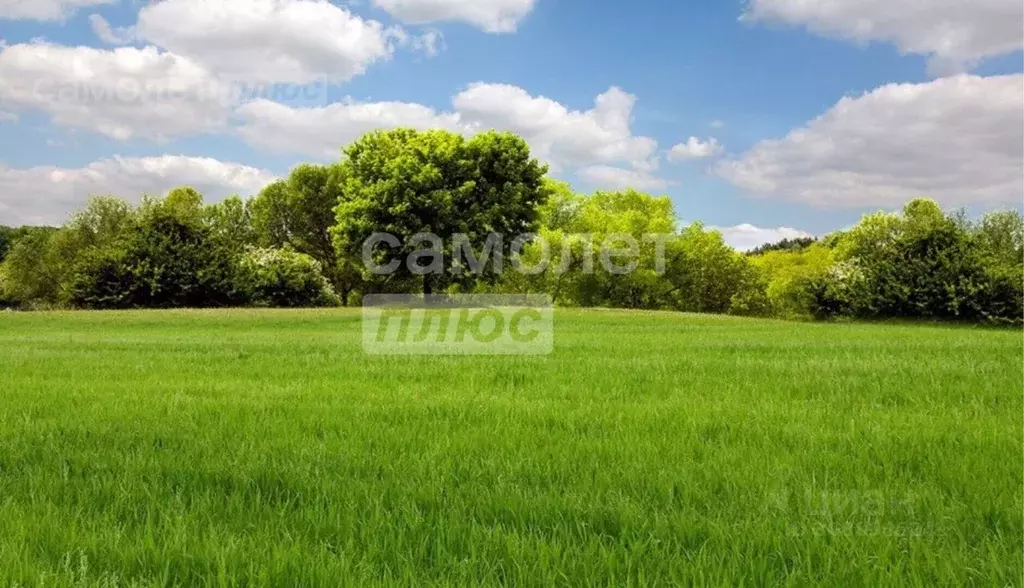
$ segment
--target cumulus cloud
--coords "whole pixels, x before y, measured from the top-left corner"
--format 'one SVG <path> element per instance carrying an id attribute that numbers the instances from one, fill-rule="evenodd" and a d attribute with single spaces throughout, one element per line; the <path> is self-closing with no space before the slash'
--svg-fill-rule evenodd
<path id="1" fill-rule="evenodd" d="M 682 161 L 712 157 L 723 153 L 723 148 L 716 139 L 712 137 L 705 141 L 703 141 L 696 137 L 692 136 L 685 142 L 674 145 L 670 150 L 668 156 L 671 161 Z"/>
<path id="2" fill-rule="evenodd" d="M 444 129 L 469 134 L 473 130 L 461 123 L 458 114 L 441 113 L 420 104 L 397 102 L 362 103 L 349 100 L 318 108 L 295 108 L 267 100 L 257 100 L 241 106 L 235 113 L 242 123 L 238 130 L 239 135 L 251 145 L 270 151 L 305 154 L 315 157 L 338 158 L 341 148 L 371 130 L 407 127 L 422 129 Z"/>
<path id="3" fill-rule="evenodd" d="M 48 21 L 62 20 L 68 18 L 77 11 L 83 8 L 115 3 L 117 0 L 0 0 L 0 20 L 25 20 Z"/>
<path id="4" fill-rule="evenodd" d="M 1024 4 L 1018 0 L 869 0 L 750 0 L 744 19 L 755 21 L 771 21 L 803 26 L 818 34 L 843 38 L 859 42 L 881 41 L 894 43 L 904 54 L 919 54 L 931 57 L 930 70 L 937 75 L 953 73 L 972 67 L 985 58 L 1021 50 L 1024 46 Z"/>
<path id="5" fill-rule="evenodd" d="M 454 97 L 453 104 L 462 119 L 483 127 L 517 132 L 528 141 L 538 157 L 550 162 L 555 169 L 592 165 L 624 163 L 632 167 L 645 165 L 656 155 L 657 143 L 653 138 L 633 135 L 631 128 L 632 115 L 636 100 L 635 96 L 615 87 L 597 96 L 594 107 L 586 111 L 575 111 L 549 98 L 531 95 L 525 90 L 515 86 L 500 84 L 474 83 Z"/>
<path id="6" fill-rule="evenodd" d="M 97 14 L 91 14 L 89 17 L 90 26 L 94 34 L 103 42 L 112 45 L 124 45 L 132 42 L 134 35 L 134 30 L 127 28 L 115 28 L 101 16 Z"/>
<path id="7" fill-rule="evenodd" d="M 0 224 L 12 225 L 33 224 L 59 224 L 67 220 L 69 214 L 83 205 L 90 195 L 116 195 L 135 202 L 144 194 L 162 195 L 176 186 L 189 185 L 203 193 L 207 202 L 214 202 L 230 194 L 252 195 L 276 177 L 267 171 L 235 163 L 228 163 L 208 158 L 166 155 L 157 157 L 134 158 L 118 157 L 97 161 L 80 168 L 64 168 L 43 166 L 21 169 L 0 166 Z"/>
<path id="8" fill-rule="evenodd" d="M 490 33 L 508 33 L 516 31 L 519 24 L 533 9 L 537 0 L 372 0 L 373 5 L 384 10 L 399 20 L 411 24 L 423 24 L 444 21 L 455 21 L 464 22 Z"/>
<path id="9" fill-rule="evenodd" d="M 621 190 L 631 188 L 638 190 L 660 190 L 668 187 L 672 183 L 667 180 L 654 176 L 647 171 L 603 165 L 585 167 L 578 172 L 580 179 L 586 183 L 598 189 L 609 190 Z"/>
<path id="10" fill-rule="evenodd" d="M 745 223 L 730 227 L 709 227 L 709 229 L 719 231 L 727 243 L 739 251 L 749 251 L 765 244 L 778 242 L 787 239 L 793 239 L 813 237 L 813 235 L 804 231 L 787 227 L 771 228 L 762 228 Z"/>
<path id="11" fill-rule="evenodd" d="M 267 100 L 257 100 L 241 106 L 235 113 L 243 123 L 237 132 L 251 145 L 271 151 L 306 154 L 316 157 L 338 158 L 342 147 L 367 132 L 381 128 L 411 127 L 421 129 L 442 129 L 470 133 L 469 127 L 462 124 L 457 114 L 439 113 L 428 107 L 414 103 L 394 102 L 361 103 L 349 100 L 319 108 L 294 108 Z"/>
<path id="12" fill-rule="evenodd" d="M 633 135 L 630 126 L 635 98 L 615 87 L 597 97 L 593 110 L 574 111 L 551 99 L 531 96 L 523 89 L 509 85 L 476 83 L 453 97 L 453 112 L 440 112 L 419 104 L 399 102 L 358 102 L 350 100 L 320 108 L 296 108 L 268 101 L 255 101 L 244 105 L 236 111 L 241 124 L 238 132 L 248 143 L 261 148 L 324 157 L 336 157 L 341 147 L 369 130 L 405 126 L 423 129 L 440 128 L 469 135 L 487 129 L 509 130 L 518 133 L 528 141 L 535 155 L 559 170 L 574 170 L 591 167 L 587 177 L 609 181 L 615 173 L 620 178 L 627 174 L 649 186 L 665 186 L 664 181 L 650 175 L 657 167 L 657 142 L 652 138 Z M 619 171 L 614 171 L 614 166 L 625 166 Z"/>
<path id="13" fill-rule="evenodd" d="M 946 206 L 1020 204 L 1024 195 L 1024 111 L 1020 105 L 1024 90 L 1024 75 L 987 77 L 961 75 L 919 84 L 889 84 L 857 97 L 844 97 L 829 111 L 780 139 L 762 141 L 737 159 L 721 161 L 716 168 L 718 174 L 751 193 L 831 208 L 876 206 L 898 207 L 910 198 L 929 196 Z"/>
<path id="14" fill-rule="evenodd" d="M 322 79 L 334 82 L 342 82 L 362 74 L 372 63 L 390 58 L 398 42 L 407 36 L 400 29 L 387 29 L 379 22 L 362 18 L 325 0 L 164 0 L 148 4 L 139 13 L 136 32 L 141 39 L 198 62 L 218 76 L 254 82 L 303 84 Z"/>
<path id="15" fill-rule="evenodd" d="M 91 130 L 118 140 L 141 137 L 162 142 L 173 137 L 223 129 L 230 106 L 230 89 L 213 80 L 202 67 L 188 59 L 150 47 L 140 49 L 128 47 L 108 51 L 87 47 L 67 47 L 44 43 L 10 45 L 0 49 L 0 106 L 39 111 L 50 115 L 55 124 Z"/>
<path id="16" fill-rule="evenodd" d="M 360 102 L 348 100 L 323 106 L 327 98 L 324 85 L 256 86 L 264 88 L 313 88 L 294 96 L 248 92 L 246 84 L 226 80 L 192 58 L 151 46 L 107 49 L 62 46 L 41 42 L 0 47 L 0 108 L 47 113 L 56 125 L 93 131 L 121 141 L 139 138 L 160 141 L 206 133 L 234 132 L 254 146 L 275 151 L 334 158 L 341 147 L 369 130 L 401 126 L 447 129 L 469 135 L 484 129 L 508 130 L 524 136 L 537 156 L 558 172 L 594 166 L 619 166 L 638 173 L 635 178 L 649 186 L 665 185 L 649 173 L 657 167 L 657 143 L 653 138 L 634 135 L 631 128 L 635 96 L 614 87 L 596 97 L 591 110 L 573 110 L 554 100 L 530 94 L 522 88 L 501 84 L 473 83 L 453 97 L 453 110 L 444 113 L 420 104 L 400 102 Z M 590 172 L 608 180 L 612 172 L 599 168 Z M 165 0 L 161 5 L 179 1 Z"/>

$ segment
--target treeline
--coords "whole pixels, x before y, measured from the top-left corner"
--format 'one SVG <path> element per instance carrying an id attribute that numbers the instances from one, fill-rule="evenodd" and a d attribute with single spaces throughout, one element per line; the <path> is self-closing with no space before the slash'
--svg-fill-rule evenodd
<path id="1" fill-rule="evenodd" d="M 743 254 L 726 245 L 721 234 L 696 223 L 680 228 L 671 200 L 630 190 L 584 195 L 546 177 L 547 169 L 531 157 L 524 140 L 506 133 L 484 133 L 470 139 L 440 131 L 401 130 L 370 133 L 348 147 L 340 163 L 300 166 L 247 201 L 236 196 L 208 205 L 193 188 L 177 188 L 162 198 L 144 197 L 135 207 L 116 197 L 94 197 L 61 228 L 0 228 L 0 307 L 142 308 L 252 306 L 288 307 L 354 305 L 367 293 L 456 292 L 549 293 L 558 304 L 820 319 L 909 317 L 1020 324 L 1024 315 L 1024 220 L 1018 212 L 996 212 L 973 222 L 926 199 L 914 200 L 898 214 L 877 213 L 865 216 L 854 228 L 818 239 L 786 241 Z M 466 234 L 479 254 L 487 232 L 512 235 L 534 233 L 534 239 L 520 249 L 505 241 L 492 252 L 490 271 L 467 272 L 448 239 Z M 444 240 L 433 245 L 445 271 L 429 273 L 402 265 L 386 275 L 369 271 L 367 261 L 383 264 L 422 249 L 413 235 L 430 231 Z M 363 244 L 377 232 L 398 236 L 401 246 L 374 249 L 367 260 Z M 637 244 L 632 252 L 593 250 L 594 244 L 606 242 L 629 235 Z M 500 259 L 518 262 L 526 271 L 497 271 Z M 629 271 L 609 271 L 609 264 L 593 262 L 599 257 Z"/>

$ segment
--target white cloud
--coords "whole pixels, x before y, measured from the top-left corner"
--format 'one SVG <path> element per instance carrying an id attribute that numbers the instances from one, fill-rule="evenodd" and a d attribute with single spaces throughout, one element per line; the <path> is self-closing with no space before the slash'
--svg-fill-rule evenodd
<path id="1" fill-rule="evenodd" d="M 49 21 L 66 19 L 77 11 L 83 8 L 115 3 L 117 0 L 0 0 L 0 20 L 26 20 Z"/>
<path id="2" fill-rule="evenodd" d="M 229 89 L 212 80 L 204 69 L 190 60 L 149 47 L 142 49 L 127 47 L 110 51 L 84 47 L 68 47 L 42 43 L 11 45 L 0 50 L 0 106 L 40 111 L 49 114 L 56 125 L 88 129 L 119 140 L 141 137 L 161 141 L 177 136 L 220 130 L 224 127 L 230 101 Z"/>
<path id="3" fill-rule="evenodd" d="M 921 84 L 890 84 L 858 97 L 845 97 L 826 113 L 781 139 L 762 141 L 738 159 L 720 162 L 716 172 L 736 185 L 751 192 L 824 207 L 901 206 L 906 200 L 921 196 L 931 197 L 947 206 L 1007 203 L 1020 204 L 1024 193 L 1024 111 L 1020 105 L 1024 90 L 1024 75 L 990 77 L 956 76 Z"/>
<path id="4" fill-rule="evenodd" d="M 715 138 L 710 138 L 705 142 L 696 137 L 690 136 L 687 142 L 674 145 L 669 151 L 668 158 L 673 161 L 683 161 L 693 159 L 707 158 L 719 155 L 723 152 L 723 148 Z"/>
<path id="5" fill-rule="evenodd" d="M 474 83 L 453 98 L 454 112 L 440 112 L 420 104 L 397 102 L 362 102 L 348 101 L 319 108 L 296 108 L 268 101 L 255 101 L 241 107 L 237 112 L 242 124 L 238 131 L 247 142 L 260 148 L 334 158 L 342 147 L 369 130 L 402 126 L 418 128 L 441 128 L 469 135 L 484 129 L 508 130 L 520 134 L 528 141 L 536 157 L 552 164 L 554 170 L 577 169 L 595 166 L 625 166 L 640 173 L 634 177 L 653 187 L 662 181 L 647 175 L 657 168 L 657 143 L 653 138 L 633 136 L 630 127 L 634 97 L 614 87 L 598 97 L 592 111 L 573 111 L 548 98 L 531 96 L 523 89 L 509 85 Z M 599 169 L 588 173 L 608 179 L 613 172 Z"/>
<path id="6" fill-rule="evenodd" d="M 642 166 L 656 154 L 657 142 L 652 138 L 633 135 L 631 130 L 632 114 L 636 98 L 615 86 L 598 96 L 593 109 L 585 111 L 573 111 L 549 98 L 532 96 L 520 87 L 501 84 L 474 83 L 453 98 L 454 108 L 463 119 L 485 128 L 514 131 L 526 139 L 538 157 L 550 162 L 555 169 L 593 165 L 623 163 L 633 166 Z"/>
<path id="7" fill-rule="evenodd" d="M 710 124 L 711 128 L 716 129 L 720 129 L 725 127 L 725 122 L 721 120 L 715 120 L 711 121 Z"/>
<path id="8" fill-rule="evenodd" d="M 267 171 L 235 163 L 229 163 L 207 158 L 165 155 L 158 157 L 134 158 L 115 157 L 94 162 L 85 167 L 72 169 L 47 166 L 19 169 L 0 166 L 0 224 L 12 225 L 31 224 L 60 224 L 67 220 L 69 214 L 83 205 L 90 195 L 113 194 L 134 202 L 144 194 L 162 195 L 172 188 L 183 185 L 190 185 L 203 193 L 207 202 L 214 202 L 235 192 L 245 196 L 256 193 L 276 177 Z"/>
<path id="9" fill-rule="evenodd" d="M 772 228 L 762 228 L 749 224 L 742 224 L 730 227 L 709 227 L 709 229 L 721 232 L 725 241 L 739 251 L 748 251 L 765 244 L 778 242 L 784 239 L 792 239 L 814 237 L 809 233 L 796 229 L 786 227 Z"/>
<path id="10" fill-rule="evenodd" d="M 462 124 L 457 114 L 438 113 L 432 109 L 418 104 L 398 102 L 359 103 L 350 100 L 319 108 L 295 108 L 267 100 L 257 100 L 241 106 L 235 113 L 243 123 L 238 130 L 240 136 L 253 146 L 271 151 L 302 154 L 335 159 L 339 157 L 341 148 L 367 132 L 381 128 L 411 127 L 421 129 L 441 128 L 459 132 L 471 133 L 470 129 Z"/>
<path id="11" fill-rule="evenodd" d="M 514 32 L 520 23 L 533 9 L 537 0 L 372 0 L 372 3 L 402 21 L 411 24 L 423 24 L 442 21 L 457 21 L 464 22 L 491 33 L 507 33 Z"/>
<path id="12" fill-rule="evenodd" d="M 667 180 L 652 175 L 647 171 L 603 165 L 597 165 L 581 169 L 578 174 L 584 182 L 599 189 L 610 190 L 622 190 L 630 188 L 643 191 L 652 190 L 660 190 L 668 187 L 672 183 Z"/>
<path id="13" fill-rule="evenodd" d="M 804 26 L 818 34 L 843 38 L 859 42 L 881 41 L 892 42 L 905 54 L 919 54 L 933 57 L 929 68 L 936 74 L 954 73 L 974 66 L 984 58 L 1024 49 L 1024 3 L 1018 0 L 751 0 L 743 18 L 756 21 L 772 21 Z"/>
<path id="14" fill-rule="evenodd" d="M 333 82 L 343 82 L 363 73 L 370 64 L 390 58 L 397 43 L 406 36 L 403 31 L 386 28 L 377 21 L 363 19 L 340 7 L 323 0 L 164 0 L 146 6 L 140 11 L 136 30 L 139 37 L 175 53 L 195 60 L 217 75 L 237 80 L 304 84 L 323 78 Z"/>
<path id="15" fill-rule="evenodd" d="M 14 113 L 3 110 L 0 110 L 0 123 L 7 122 L 17 122 L 20 118 Z"/>
<path id="16" fill-rule="evenodd" d="M 423 52 L 429 57 L 435 57 L 446 48 L 444 37 L 440 31 L 434 30 L 428 30 L 422 34 L 411 39 L 411 46 L 413 50 Z"/>
<path id="17" fill-rule="evenodd" d="M 108 21 L 98 14 L 91 14 L 89 17 L 90 26 L 94 34 L 103 42 L 112 45 L 122 45 L 129 44 L 132 40 L 134 36 L 134 29 L 118 28 L 112 27 Z"/>
<path id="18" fill-rule="evenodd" d="M 657 185 L 658 179 L 648 176 L 657 166 L 657 143 L 653 138 L 633 135 L 631 127 L 635 97 L 615 87 L 597 96 L 592 109 L 578 112 L 548 98 L 532 96 L 523 89 L 510 85 L 474 83 L 453 97 L 453 110 L 443 113 L 421 104 L 397 102 L 357 102 L 350 100 L 321 107 L 303 108 L 260 99 L 241 104 L 243 87 L 218 78 L 196 60 L 153 47 L 124 47 L 108 50 L 85 47 L 67 47 L 41 42 L 0 48 L 0 108 L 40 111 L 50 115 L 56 125 L 95 131 L 118 140 L 141 138 L 159 141 L 205 133 L 234 131 L 254 146 L 277 151 L 335 158 L 340 148 L 368 130 L 401 126 L 448 129 L 469 135 L 484 129 L 510 130 L 525 137 L 537 157 L 551 164 L 554 171 L 573 170 L 591 166 L 622 166 L 648 175 L 638 177 L 648 185 Z M 315 104 L 325 98 L 322 86 L 317 86 L 319 93 L 305 102 Z M 239 126 L 228 126 L 231 114 Z"/>

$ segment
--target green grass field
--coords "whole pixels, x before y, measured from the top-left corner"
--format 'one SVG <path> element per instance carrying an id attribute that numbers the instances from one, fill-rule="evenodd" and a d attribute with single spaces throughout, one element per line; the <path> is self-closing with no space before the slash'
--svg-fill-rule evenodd
<path id="1" fill-rule="evenodd" d="M 362 355 L 359 311 L 238 311 L 6 314 L 0 320 L 0 585 L 413 585 L 626 586 L 630 585 L 1021 586 L 1024 531 L 1022 404 L 1024 341 L 1020 330 L 911 326 L 801 324 L 720 317 L 602 311 L 558 311 L 555 354 L 543 357 L 373 357 Z"/>

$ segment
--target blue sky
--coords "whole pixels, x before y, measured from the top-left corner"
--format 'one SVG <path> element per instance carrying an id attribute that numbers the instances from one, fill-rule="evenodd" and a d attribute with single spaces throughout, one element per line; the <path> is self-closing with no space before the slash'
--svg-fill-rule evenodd
<path id="1" fill-rule="evenodd" d="M 559 176 L 581 191 L 630 187 L 672 196 L 679 216 L 720 228 L 740 248 L 804 231 L 818 235 L 852 224 L 866 211 L 895 209 L 914 195 L 930 195 L 946 205 L 975 211 L 1021 206 L 1023 180 L 1022 6 L 1017 0 L 935 1 L 924 7 L 917 0 L 775 0 L 666 2 L 662 0 L 365 0 L 327 5 L 325 0 L 0 0 L 0 224 L 58 223 L 91 192 L 114 192 L 127 198 L 164 191 L 178 183 L 196 184 L 212 201 L 235 191 L 247 195 L 300 161 L 329 161 L 346 141 L 370 128 L 403 125 L 450 128 L 465 133 L 494 126 L 522 133 Z M 215 85 L 306 84 L 309 98 L 212 105 L 200 92 Z M 114 95 L 125 83 L 175 89 L 175 94 L 129 100 Z"/>

